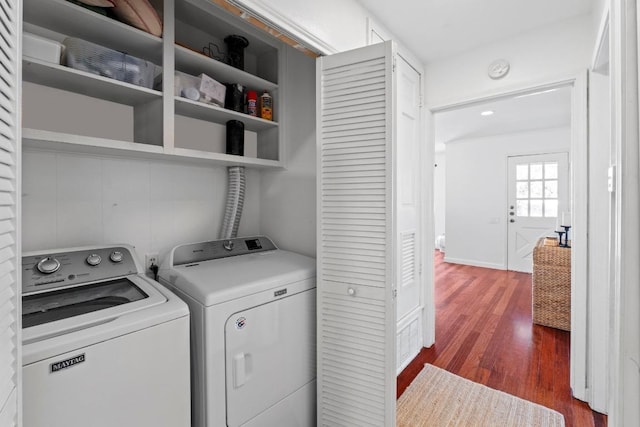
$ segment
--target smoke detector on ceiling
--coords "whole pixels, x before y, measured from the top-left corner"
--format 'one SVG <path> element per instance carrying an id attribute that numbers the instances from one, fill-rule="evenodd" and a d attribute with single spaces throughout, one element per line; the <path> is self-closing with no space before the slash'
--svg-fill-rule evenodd
<path id="1" fill-rule="evenodd" d="M 494 61 L 489 65 L 488 70 L 488 76 L 492 79 L 496 80 L 505 77 L 509 71 L 510 67 L 509 62 L 503 59 L 499 59 Z"/>

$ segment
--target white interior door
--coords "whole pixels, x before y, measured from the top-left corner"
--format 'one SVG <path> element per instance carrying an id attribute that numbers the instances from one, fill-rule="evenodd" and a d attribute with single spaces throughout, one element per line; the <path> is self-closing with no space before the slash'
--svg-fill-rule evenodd
<path id="1" fill-rule="evenodd" d="M 396 273 L 394 265 L 396 232 L 393 215 L 396 199 L 394 188 L 395 152 L 393 125 L 395 84 L 393 65 L 394 49 L 392 41 L 351 51 L 319 58 L 317 64 L 317 174 L 318 213 L 317 260 L 318 426 L 360 425 L 393 427 L 396 422 L 396 377 L 395 372 L 396 302 L 394 297 Z"/>
<path id="2" fill-rule="evenodd" d="M 569 208 L 568 191 L 569 184 L 568 177 L 568 153 L 545 154 L 508 157 L 508 257 L 507 261 L 508 269 L 513 271 L 532 272 L 532 259 L 533 249 L 539 238 L 547 236 L 557 236 L 556 231 L 558 219 L 563 212 L 568 212 Z"/>
<path id="3" fill-rule="evenodd" d="M 397 165 L 395 178 L 397 193 L 395 217 L 397 224 L 396 240 L 397 292 L 397 332 L 396 347 L 397 353 L 396 372 L 400 373 L 423 348 L 424 298 L 424 281 L 421 274 L 421 247 L 423 242 L 420 216 L 421 198 L 418 179 L 421 161 L 421 108 L 420 104 L 421 86 L 421 73 L 399 53 L 396 60 L 397 97 L 396 140 Z"/>
<path id="4" fill-rule="evenodd" d="M 422 290 L 419 275 L 419 265 L 418 244 L 421 240 L 419 236 L 419 198 L 417 174 L 420 158 L 419 154 L 420 130 L 420 74 L 401 56 L 397 57 L 397 122 L 396 126 L 397 134 L 396 142 L 397 148 L 397 190 L 398 188 L 396 215 L 397 221 L 397 237 L 396 244 L 398 249 L 396 263 L 399 267 L 397 271 L 398 294 L 397 299 L 397 320 L 402 319 L 422 306 Z"/>

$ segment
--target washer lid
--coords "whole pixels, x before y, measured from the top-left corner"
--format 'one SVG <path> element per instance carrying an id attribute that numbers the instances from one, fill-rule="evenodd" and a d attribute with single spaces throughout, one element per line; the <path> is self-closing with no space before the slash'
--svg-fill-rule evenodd
<path id="1" fill-rule="evenodd" d="M 308 279 L 315 278 L 316 270 L 315 259 L 303 255 L 276 249 L 263 252 L 255 253 L 176 266 L 159 271 L 162 280 L 171 284 L 184 292 L 205 306 L 209 306 L 253 294 L 276 287 Z"/>
<path id="2" fill-rule="evenodd" d="M 77 286 L 49 291 L 31 295 L 23 296 L 23 343 L 46 339 L 93 326 L 110 322 L 114 319 L 127 317 L 128 314 L 162 304 L 167 303 L 167 298 L 145 279 L 139 275 L 130 275 L 106 281 L 91 282 Z"/>
<path id="3" fill-rule="evenodd" d="M 125 276 L 130 282 L 149 297 L 56 320 L 22 329 L 22 362 L 24 366 L 51 357 L 126 335 L 188 317 L 189 311 L 186 303 L 164 287 L 140 274 Z M 90 286 L 96 283 L 104 283 L 105 281 L 94 282 L 81 286 Z M 188 335 L 188 326 L 182 331 Z M 188 319 L 186 323 L 180 320 L 181 324 L 188 324 Z"/>
<path id="4" fill-rule="evenodd" d="M 150 296 L 142 290 L 126 277 L 80 286 L 24 296 L 22 302 L 22 328 L 27 328 L 84 314 L 106 309 L 141 300 Z"/>

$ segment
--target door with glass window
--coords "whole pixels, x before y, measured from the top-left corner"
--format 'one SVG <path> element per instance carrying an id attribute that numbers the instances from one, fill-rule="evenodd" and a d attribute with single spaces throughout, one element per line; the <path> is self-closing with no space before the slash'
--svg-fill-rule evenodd
<path id="1" fill-rule="evenodd" d="M 563 212 L 568 214 L 569 210 L 568 153 L 544 154 L 520 156 L 513 156 L 508 158 L 508 202 L 507 210 L 508 214 L 508 247 L 507 262 L 508 270 L 526 272 L 532 272 L 532 256 L 535 245 L 539 238 L 549 236 L 558 236 L 555 232 L 558 220 Z"/>

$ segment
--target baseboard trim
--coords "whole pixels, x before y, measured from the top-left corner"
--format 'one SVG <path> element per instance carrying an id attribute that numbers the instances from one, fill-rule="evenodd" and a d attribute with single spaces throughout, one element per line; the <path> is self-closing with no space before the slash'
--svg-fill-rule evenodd
<path id="1" fill-rule="evenodd" d="M 501 270 L 507 270 L 505 265 L 490 263 L 480 261 L 463 259 L 447 257 L 445 253 L 444 262 L 458 264 L 487 268 Z"/>

